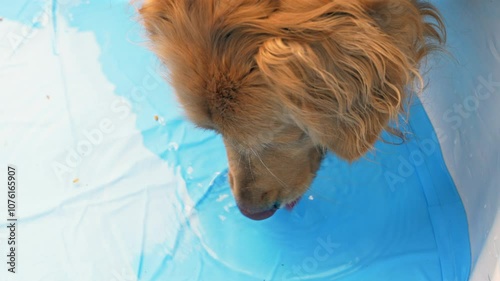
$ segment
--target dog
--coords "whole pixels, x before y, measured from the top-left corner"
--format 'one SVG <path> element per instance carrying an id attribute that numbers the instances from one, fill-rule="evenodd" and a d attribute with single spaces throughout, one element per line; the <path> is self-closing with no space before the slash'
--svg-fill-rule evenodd
<path id="1" fill-rule="evenodd" d="M 188 118 L 199 127 L 214 131 L 223 137 L 229 165 L 229 183 L 237 204 L 242 214 L 254 220 L 268 219 L 280 207 L 293 207 L 310 185 L 327 150 L 348 161 L 355 161 L 371 150 L 383 131 L 396 132 L 389 124 L 405 111 L 405 103 L 413 92 L 418 92 L 424 84 L 419 69 L 422 61 L 428 54 L 442 46 L 446 35 L 442 19 L 437 9 L 430 4 L 419 0 L 145 0 L 139 13 L 153 51 L 167 68 L 169 81 Z"/>

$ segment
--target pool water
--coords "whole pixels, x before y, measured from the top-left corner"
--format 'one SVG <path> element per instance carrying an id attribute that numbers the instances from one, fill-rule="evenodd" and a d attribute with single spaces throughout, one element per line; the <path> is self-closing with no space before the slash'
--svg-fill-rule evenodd
<path id="1" fill-rule="evenodd" d="M 384 135 L 385 142 L 377 143 L 375 151 L 353 164 L 349 164 L 333 155 L 327 155 L 312 186 L 293 210 L 280 210 L 271 218 L 260 222 L 252 221 L 241 215 L 230 192 L 227 179 L 227 162 L 221 138 L 214 134 L 197 129 L 184 118 L 171 89 L 160 77 L 162 68 L 147 48 L 141 27 L 137 24 L 135 11 L 127 1 L 19 1 L 9 5 L 2 17 L 40 28 L 37 24 L 24 20 L 27 14 L 36 13 L 47 4 L 53 16 L 54 40 L 64 40 L 66 32 L 92 33 L 100 48 L 99 59 L 103 73 L 114 86 L 114 93 L 135 117 L 135 125 L 142 135 L 142 145 L 167 163 L 175 172 L 175 177 L 168 180 L 170 184 L 148 189 L 149 200 L 140 227 L 142 231 L 127 239 L 142 242 L 142 247 L 130 257 L 135 268 L 130 280 L 249 280 L 437 281 L 467 281 L 470 268 L 470 255 L 466 215 L 460 198 L 444 163 L 434 130 L 421 104 L 416 100 L 411 106 L 411 115 L 408 122 L 401 120 L 408 139 L 405 143 L 388 135 Z M 56 56 L 60 51 L 55 42 L 53 51 Z M 93 280 L 102 280 L 97 270 Z M 139 171 L 150 169 L 146 166 L 138 166 Z"/>

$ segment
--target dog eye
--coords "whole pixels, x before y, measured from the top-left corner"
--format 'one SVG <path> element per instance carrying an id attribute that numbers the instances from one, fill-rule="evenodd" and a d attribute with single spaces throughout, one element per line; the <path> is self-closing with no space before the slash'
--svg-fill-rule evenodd
<path id="1" fill-rule="evenodd" d="M 229 38 L 233 35 L 233 31 L 231 31 L 227 32 L 224 36 L 224 40 L 226 41 L 230 39 Z"/>
<path id="2" fill-rule="evenodd" d="M 349 13 L 345 12 L 328 12 L 321 15 L 322 18 L 343 17 L 346 17 L 344 16 L 350 17 L 354 16 L 353 15 Z"/>
<path id="3" fill-rule="evenodd" d="M 302 132 L 302 133 L 299 138 L 298 140 L 301 141 L 307 140 L 309 137 L 307 133 L 306 132 Z"/>
<path id="4" fill-rule="evenodd" d="M 247 75 L 248 75 L 252 73 L 257 70 L 257 67 L 256 66 L 252 66 L 248 72 Z"/>
<path id="5" fill-rule="evenodd" d="M 171 23 L 171 20 L 167 17 L 163 15 L 158 16 L 163 20 L 167 21 L 167 22 Z"/>

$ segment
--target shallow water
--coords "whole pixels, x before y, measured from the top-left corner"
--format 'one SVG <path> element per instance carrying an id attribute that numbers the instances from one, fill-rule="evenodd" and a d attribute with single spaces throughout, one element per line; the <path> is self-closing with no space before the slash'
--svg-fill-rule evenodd
<path id="1" fill-rule="evenodd" d="M 99 47 L 98 65 L 116 97 L 114 115 L 127 117 L 133 115 L 132 121 L 141 135 L 140 141 L 117 148 L 125 155 L 131 146 L 143 146 L 167 164 L 172 173 L 165 173 L 165 182 L 155 185 L 147 177 L 134 184 L 125 182 L 116 188 L 130 191 L 132 195 L 109 212 L 102 212 L 104 221 L 131 221 L 135 230 L 128 232 L 125 226 L 106 234 L 106 223 L 96 223 L 99 232 L 85 228 L 84 232 L 92 237 L 130 242 L 106 244 L 110 255 L 124 255 L 131 265 L 125 275 L 113 274 L 117 280 L 319 280 L 411 281 L 468 280 L 470 257 L 466 217 L 461 201 L 446 168 L 430 121 L 419 103 L 412 105 L 409 123 L 406 129 L 410 140 L 397 146 L 379 142 L 375 152 L 351 165 L 332 155 L 327 156 L 311 188 L 292 211 L 280 210 L 270 219 L 259 222 L 249 220 L 239 213 L 227 183 L 227 163 L 221 138 L 193 127 L 183 116 L 170 88 L 160 78 L 161 67 L 145 46 L 141 28 L 134 20 L 135 12 L 125 1 L 68 1 L 20 1 L 7 6 L 0 16 L 36 30 L 51 30 L 52 55 L 67 61 L 69 49 L 80 52 L 78 43 L 68 47 L 69 34 L 90 34 Z M 90 266 L 92 274 L 91 280 L 108 280 L 111 268 Z M 148 162 L 139 162 L 128 172 L 138 174 L 152 168 Z M 99 110 L 86 107 L 74 118 L 75 123 L 86 114 L 98 114 Z M 107 184 L 93 188 L 88 196 L 102 192 L 113 193 Z M 73 77 L 86 70 L 71 63 L 67 74 Z M 32 21 L 36 14 L 46 10 L 48 20 Z M 115 175 L 112 183 L 128 177 L 125 171 Z M 71 238 L 62 247 L 71 251 L 76 239 Z M 124 160 L 120 158 L 110 158 L 118 167 Z M 130 216 L 125 214 L 128 208 L 141 213 Z M 52 212 L 42 216 L 59 216 L 61 212 Z M 400 142 L 388 136 L 383 137 L 390 142 Z M 36 44 L 36 38 L 22 44 Z M 41 214 L 35 207 L 32 214 Z"/>

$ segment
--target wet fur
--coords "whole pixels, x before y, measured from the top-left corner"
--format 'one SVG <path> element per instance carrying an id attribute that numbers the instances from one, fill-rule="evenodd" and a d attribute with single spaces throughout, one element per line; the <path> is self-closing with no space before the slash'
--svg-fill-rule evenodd
<path id="1" fill-rule="evenodd" d="M 412 91 L 418 92 L 422 85 L 419 69 L 422 59 L 444 42 L 444 28 L 437 10 L 427 2 L 416 0 L 147 0 L 139 11 L 151 42 L 151 48 L 168 68 L 168 77 L 188 117 L 200 127 L 216 131 L 223 136 L 228 155 L 231 187 L 240 208 L 244 214 L 258 213 L 290 203 L 302 195 L 311 183 L 326 149 L 349 161 L 354 161 L 372 149 L 383 130 L 394 131 L 389 125 L 390 120 L 396 121 Z"/>

